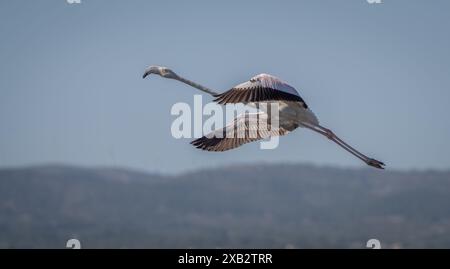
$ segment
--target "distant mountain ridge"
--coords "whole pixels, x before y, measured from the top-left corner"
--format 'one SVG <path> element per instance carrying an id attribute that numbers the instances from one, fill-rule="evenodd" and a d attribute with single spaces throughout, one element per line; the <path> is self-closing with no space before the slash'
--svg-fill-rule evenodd
<path id="1" fill-rule="evenodd" d="M 450 171 L 414 171 L 408 172 L 367 169 L 348 169 L 297 164 L 251 164 L 216 168 L 168 176 L 107 167 L 95 168 L 55 165 L 5 169 L 0 169 L 0 248 L 64 248 L 66 240 L 77 237 L 85 248 L 216 248 L 364 248 L 368 238 L 378 238 L 384 248 L 395 248 L 450 247 Z"/>

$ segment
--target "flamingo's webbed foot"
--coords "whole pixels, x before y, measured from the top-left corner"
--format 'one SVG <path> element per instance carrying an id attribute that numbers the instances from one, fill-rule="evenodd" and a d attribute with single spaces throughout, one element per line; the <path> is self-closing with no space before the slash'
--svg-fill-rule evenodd
<path id="1" fill-rule="evenodd" d="M 366 163 L 370 166 L 381 169 L 384 169 L 385 164 L 382 162 L 375 159 L 369 158 L 367 162 Z"/>

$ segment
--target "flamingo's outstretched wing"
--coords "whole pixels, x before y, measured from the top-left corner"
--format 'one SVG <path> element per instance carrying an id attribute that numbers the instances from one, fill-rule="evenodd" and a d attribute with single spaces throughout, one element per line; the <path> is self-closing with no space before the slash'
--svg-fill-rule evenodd
<path id="1" fill-rule="evenodd" d="M 244 144 L 273 136 L 280 136 L 286 134 L 299 126 L 280 126 L 277 128 L 272 126 L 268 120 L 268 115 L 262 111 L 258 113 L 247 113 L 241 114 L 234 119 L 235 120 L 223 128 L 216 130 L 202 137 L 191 142 L 196 147 L 203 150 L 212 151 L 224 151 L 236 148 Z"/>
<path id="2" fill-rule="evenodd" d="M 220 104 L 235 103 L 245 103 L 267 101 L 276 101 L 280 100 L 289 101 L 296 101 L 301 103 L 305 109 L 308 107 L 297 91 L 291 86 L 279 79 L 269 74 L 260 74 L 250 79 L 249 81 L 242 83 L 223 93 L 214 95 L 216 97 L 215 101 Z"/>

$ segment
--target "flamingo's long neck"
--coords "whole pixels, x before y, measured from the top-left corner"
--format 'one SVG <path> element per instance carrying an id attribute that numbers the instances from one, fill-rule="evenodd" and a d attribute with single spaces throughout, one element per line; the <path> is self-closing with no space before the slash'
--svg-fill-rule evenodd
<path id="1" fill-rule="evenodd" d="M 213 90 L 201 85 L 189 80 L 184 78 L 180 76 L 177 76 L 177 77 L 173 79 L 175 79 L 180 81 L 191 86 L 200 90 L 213 96 L 217 94 L 219 94 Z"/>

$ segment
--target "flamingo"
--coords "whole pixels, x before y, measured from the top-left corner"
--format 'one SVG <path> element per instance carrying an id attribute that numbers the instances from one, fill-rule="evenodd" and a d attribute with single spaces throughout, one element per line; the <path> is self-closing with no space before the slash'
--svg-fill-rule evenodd
<path id="1" fill-rule="evenodd" d="M 384 169 L 385 164 L 373 158 L 368 157 L 349 145 L 341 139 L 331 130 L 320 125 L 317 118 L 295 88 L 276 77 L 268 74 L 260 74 L 253 77 L 250 80 L 240 84 L 223 93 L 219 93 L 209 88 L 180 76 L 170 69 L 166 67 L 158 66 L 149 66 L 145 71 L 143 77 L 144 78 L 151 74 L 155 74 L 164 78 L 177 80 L 210 95 L 215 98 L 214 101 L 221 105 L 242 103 L 254 107 L 262 103 L 266 104 L 276 102 L 278 105 L 278 126 L 266 131 L 257 132 L 257 135 L 250 135 L 256 125 L 258 119 L 271 119 L 268 111 L 253 113 L 246 112 L 237 116 L 233 122 L 224 127 L 191 142 L 196 147 L 203 150 L 212 151 L 224 151 L 236 148 L 244 144 L 273 136 L 280 136 L 288 134 L 299 127 L 309 129 L 329 139 L 368 165 L 380 169 Z M 235 135 L 228 135 L 236 127 L 247 131 L 242 138 Z M 226 134 L 221 137 L 217 134 Z"/>

